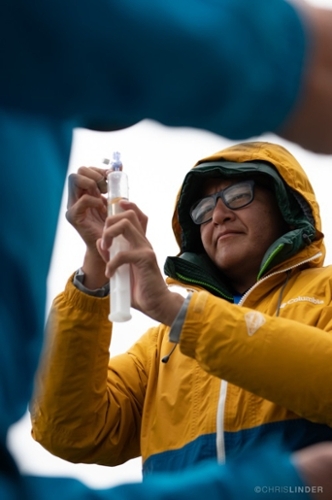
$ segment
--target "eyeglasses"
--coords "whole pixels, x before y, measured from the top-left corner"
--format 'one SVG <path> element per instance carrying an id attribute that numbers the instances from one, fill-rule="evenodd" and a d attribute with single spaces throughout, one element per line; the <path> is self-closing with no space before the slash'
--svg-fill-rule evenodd
<path id="1" fill-rule="evenodd" d="M 236 210 L 244 207 L 250 204 L 254 198 L 254 190 L 255 180 L 247 180 L 232 185 L 216 193 L 201 199 L 192 206 L 190 210 L 190 215 L 194 223 L 200 225 L 212 219 L 213 213 L 219 198 L 222 200 L 226 207 L 232 210 Z"/>

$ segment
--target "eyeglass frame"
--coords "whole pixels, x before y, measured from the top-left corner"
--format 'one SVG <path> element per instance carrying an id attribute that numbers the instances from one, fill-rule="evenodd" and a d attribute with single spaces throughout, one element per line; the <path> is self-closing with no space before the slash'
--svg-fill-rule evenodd
<path id="1" fill-rule="evenodd" d="M 257 183 L 254 179 L 247 179 L 231 185 L 222 190 L 210 195 L 201 198 L 191 206 L 190 211 L 190 216 L 195 225 L 200 225 L 210 221 L 213 217 L 213 213 L 219 199 L 221 199 L 226 207 L 231 210 L 235 211 L 243 208 L 247 206 L 253 202 L 254 198 L 254 188 Z M 230 206 L 225 198 L 225 192 L 226 192 L 239 185 L 240 184 L 246 184 L 250 185 L 251 189 L 251 199 L 247 202 L 239 207 L 233 208 Z M 211 215 L 208 219 L 201 222 L 196 222 L 192 214 L 194 210 L 199 204 L 199 203 L 208 198 L 212 198 L 214 200 L 214 204 Z"/>

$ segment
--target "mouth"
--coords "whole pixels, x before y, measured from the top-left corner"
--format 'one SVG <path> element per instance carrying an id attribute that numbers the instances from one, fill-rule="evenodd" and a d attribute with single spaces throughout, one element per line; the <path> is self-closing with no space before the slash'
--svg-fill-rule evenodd
<path id="1" fill-rule="evenodd" d="M 216 242 L 219 243 L 219 241 L 223 241 L 229 238 L 231 238 L 235 236 L 237 236 L 241 233 L 233 231 L 234 232 L 230 231 L 218 235 Z"/>

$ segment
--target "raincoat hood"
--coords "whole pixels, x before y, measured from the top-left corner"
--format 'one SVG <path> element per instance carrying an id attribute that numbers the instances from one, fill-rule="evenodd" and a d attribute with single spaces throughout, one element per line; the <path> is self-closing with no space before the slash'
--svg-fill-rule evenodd
<path id="1" fill-rule="evenodd" d="M 208 178 L 254 178 L 258 176 L 266 179 L 268 184 L 273 190 L 283 217 L 290 227 L 290 231 L 273 243 L 264 256 L 258 278 L 272 268 L 296 255 L 303 249 L 312 246 L 312 254 L 320 252 L 321 258 L 315 261 L 315 265 L 322 265 L 325 254 L 319 209 L 313 189 L 303 169 L 294 157 L 283 147 L 275 144 L 264 142 L 246 142 L 228 148 L 200 160 L 186 176 L 177 198 L 176 205 L 172 221 L 173 230 L 180 249 L 180 257 L 199 265 L 198 258 L 213 273 L 213 265 L 206 256 L 201 242 L 199 225 L 194 224 L 190 216 L 190 208 L 201 196 L 202 182 Z"/>

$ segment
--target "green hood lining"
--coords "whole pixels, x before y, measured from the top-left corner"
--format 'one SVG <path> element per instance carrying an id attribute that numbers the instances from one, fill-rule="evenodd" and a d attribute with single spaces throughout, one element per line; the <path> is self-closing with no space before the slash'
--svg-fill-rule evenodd
<path id="1" fill-rule="evenodd" d="M 225 285 L 220 272 L 206 254 L 198 254 L 189 252 L 185 252 L 179 257 L 168 257 L 165 263 L 164 270 L 165 274 L 182 282 L 200 286 L 209 291 L 214 295 L 233 302 L 233 294 Z"/>
<path id="2" fill-rule="evenodd" d="M 311 208 L 309 204 L 303 197 L 284 182 L 273 165 L 263 161 L 249 162 L 240 163 L 236 162 L 221 161 L 203 163 L 189 172 L 185 177 L 179 198 L 178 211 L 179 222 L 182 229 L 181 252 L 180 257 L 169 257 L 166 261 L 164 270 L 166 275 L 183 281 L 201 284 L 205 283 L 212 293 L 229 298 L 230 293 L 225 286 L 224 282 L 217 278 L 221 273 L 210 260 L 205 253 L 201 242 L 199 226 L 194 224 L 189 214 L 190 207 L 201 195 L 202 181 L 207 178 L 216 177 L 224 178 L 266 176 L 269 184 L 272 185 L 279 207 L 285 221 L 294 228 L 273 243 L 269 248 L 263 258 L 257 280 L 274 266 L 288 259 L 297 253 L 305 246 L 315 239 L 316 232 Z M 213 292 L 215 287 L 220 293 Z"/>

